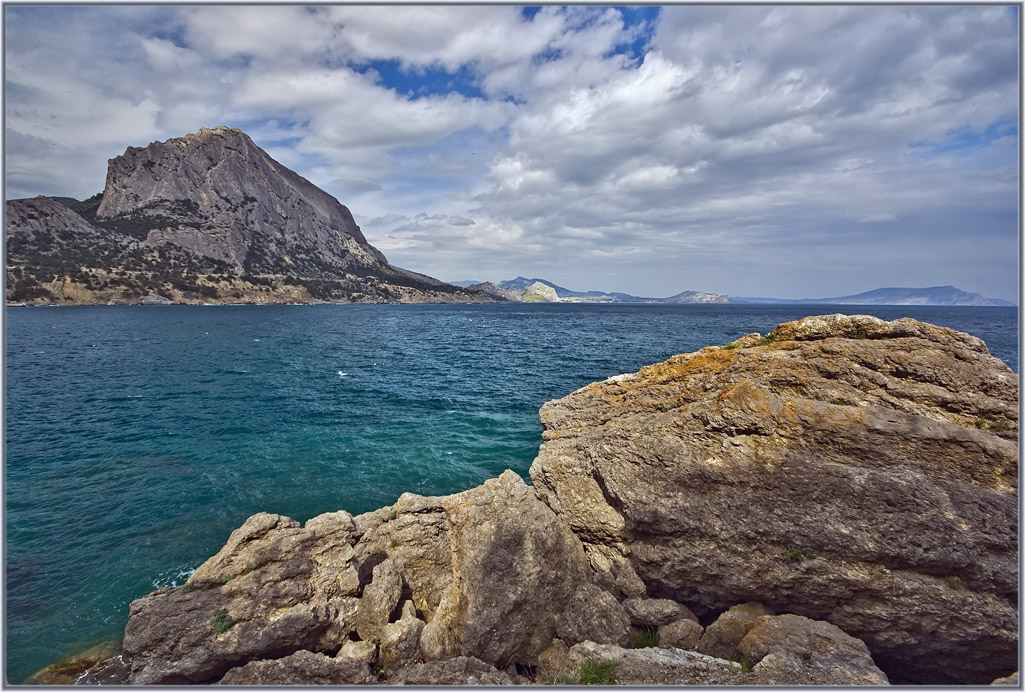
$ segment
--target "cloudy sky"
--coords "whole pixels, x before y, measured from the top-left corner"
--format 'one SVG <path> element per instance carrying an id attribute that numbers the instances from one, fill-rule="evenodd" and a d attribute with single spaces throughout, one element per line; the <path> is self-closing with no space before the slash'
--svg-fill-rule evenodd
<path id="1" fill-rule="evenodd" d="M 690 289 L 744 296 L 829 297 L 887 286 L 944 285 L 1018 301 L 1018 14 L 1015 6 L 541 6 L 6 6 L 5 178 L 7 199 L 45 194 L 84 198 L 103 189 L 107 159 L 138 146 L 222 124 L 241 128 L 271 154 L 347 204 L 369 240 L 395 264 L 448 280 L 541 277 L 576 290 L 597 289 L 660 297 Z"/>

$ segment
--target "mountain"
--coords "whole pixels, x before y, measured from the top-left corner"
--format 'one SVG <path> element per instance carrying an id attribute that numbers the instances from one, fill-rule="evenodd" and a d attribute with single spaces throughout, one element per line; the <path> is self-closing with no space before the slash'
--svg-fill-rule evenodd
<path id="1" fill-rule="evenodd" d="M 62 197 L 7 202 L 8 300 L 45 303 L 224 302 L 471 302 L 493 299 L 390 264 L 384 255 L 367 241 L 347 208 L 330 195 L 270 157 L 241 130 L 221 126 L 139 148 L 134 146 L 109 161 L 104 192 L 80 203 Z"/>
<path id="2" fill-rule="evenodd" d="M 520 276 L 514 279 L 500 282 L 497 286 L 523 292 L 528 286 L 537 283 L 543 284 L 554 289 L 558 297 L 563 300 L 567 299 L 588 302 L 660 302 L 660 299 L 649 298 L 633 296 L 629 294 L 616 292 L 610 293 L 599 291 L 574 291 L 555 284 L 545 279 L 530 279 Z"/>
<path id="3" fill-rule="evenodd" d="M 529 279 L 518 275 L 515 279 L 498 282 L 498 286 L 502 288 L 513 289 L 518 291 L 522 291 L 533 284 L 540 283 L 553 288 L 559 297 L 568 297 L 577 293 L 548 281 L 543 279 Z"/>
<path id="4" fill-rule="evenodd" d="M 978 293 L 970 293 L 949 285 L 936 287 L 920 288 L 896 287 L 875 289 L 854 295 L 828 298 L 808 299 L 791 299 L 744 297 L 730 297 L 730 303 L 816 304 L 857 305 L 926 305 L 949 306 L 1015 306 L 1012 302 L 1000 299 L 987 298 Z"/>
<path id="5" fill-rule="evenodd" d="M 710 293 L 688 290 L 670 297 L 664 298 L 660 302 L 672 304 L 715 303 L 726 303 L 730 302 L 729 296 L 724 294 Z"/>

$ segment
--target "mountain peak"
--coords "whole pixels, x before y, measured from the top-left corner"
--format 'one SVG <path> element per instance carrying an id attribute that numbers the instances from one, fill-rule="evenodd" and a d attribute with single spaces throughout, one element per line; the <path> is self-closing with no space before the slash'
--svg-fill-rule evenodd
<path id="1" fill-rule="evenodd" d="M 445 300 L 474 301 L 482 299 L 427 276 L 392 266 L 364 237 L 348 208 L 327 192 L 275 160 L 240 129 L 221 125 L 143 147 L 128 147 L 123 154 L 110 159 L 103 193 L 66 209 L 54 202 L 9 204 L 8 216 L 20 220 L 7 230 L 19 234 L 17 263 L 23 264 L 21 294 L 32 299 L 58 295 L 44 285 L 55 279 L 47 268 L 61 258 L 69 259 L 68 276 L 92 291 L 94 286 L 118 286 L 103 293 L 114 299 L 139 297 L 138 291 L 153 287 L 170 300 L 193 300 L 272 292 L 274 300 L 333 299 L 373 302 L 389 299 L 417 303 L 429 295 Z M 99 300 L 99 294 L 68 298 L 66 290 L 58 300 Z M 106 244 L 101 254 L 90 249 L 102 237 Z M 146 273 L 144 285 L 124 278 Z M 49 265 L 34 265 L 43 254 Z"/>

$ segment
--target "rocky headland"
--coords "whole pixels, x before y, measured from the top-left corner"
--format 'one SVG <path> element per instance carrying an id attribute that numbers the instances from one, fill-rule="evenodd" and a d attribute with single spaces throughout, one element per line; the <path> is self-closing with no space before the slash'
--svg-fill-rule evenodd
<path id="1" fill-rule="evenodd" d="M 75 666 L 63 681 L 145 684 L 559 684 L 840 685 L 1017 683 L 1018 647 L 1018 405 L 1017 376 L 975 337 L 909 319 L 886 322 L 867 316 L 827 315 L 781 324 L 768 335 L 753 334 L 590 385 L 541 408 L 545 439 L 530 470 L 531 486 L 511 470 L 470 490 L 443 497 L 403 494 L 395 504 L 357 517 L 341 510 L 300 522 L 278 515 L 254 514 L 181 587 L 160 589 L 132 603 L 121 652 L 104 651 L 95 667 Z"/>
<path id="2" fill-rule="evenodd" d="M 241 130 L 222 126 L 141 147 L 132 147 L 109 161 L 104 191 L 84 201 L 43 197 L 6 202 L 7 301 L 31 304 L 262 303 L 317 302 L 494 302 L 493 296 L 452 286 L 433 278 L 392 265 L 366 239 L 346 206 L 324 191 L 270 157 Z"/>

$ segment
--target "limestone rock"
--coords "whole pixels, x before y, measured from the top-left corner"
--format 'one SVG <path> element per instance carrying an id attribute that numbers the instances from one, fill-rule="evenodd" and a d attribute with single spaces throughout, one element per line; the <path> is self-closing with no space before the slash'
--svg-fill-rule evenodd
<path id="1" fill-rule="evenodd" d="M 357 648 L 349 636 L 378 645 L 376 662 L 391 669 L 413 660 L 474 656 L 494 665 L 531 664 L 556 636 L 571 644 L 586 639 L 623 643 L 629 639 L 629 621 L 613 595 L 597 586 L 581 542 L 516 474 L 508 472 L 474 489 L 438 499 L 404 494 L 394 506 L 356 517 L 340 511 L 310 519 L 304 527 L 285 517 L 262 513 L 249 517 L 218 553 L 198 568 L 185 587 L 160 590 L 133 603 L 123 645 L 131 660 L 131 684 L 209 683 L 247 662 L 284 657 L 301 650 L 361 658 L 372 656 L 366 643 Z"/>
<path id="2" fill-rule="evenodd" d="M 531 664 L 556 635 L 572 643 L 588 638 L 621 642 L 628 637 L 628 621 L 613 596 L 592 583 L 591 570 L 580 542 L 514 473 L 509 471 L 477 488 L 442 498 L 426 498 L 405 493 L 394 506 L 355 517 L 361 536 L 354 550 L 364 567 L 384 558 L 398 565 L 418 616 L 427 622 L 420 637 L 420 652 L 427 661 L 467 655 L 504 667 L 512 663 Z"/>
<path id="3" fill-rule="evenodd" d="M 551 644 L 538 656 L 538 663 L 537 667 L 539 673 L 554 673 L 563 669 L 568 665 L 569 659 L 569 647 L 561 640 L 557 638 L 552 640 Z"/>
<path id="4" fill-rule="evenodd" d="M 686 606 L 668 599 L 643 599 L 635 598 L 625 600 L 621 604 L 632 625 L 638 627 L 657 627 L 668 624 L 681 619 L 689 619 L 697 623 L 698 619 Z"/>
<path id="5" fill-rule="evenodd" d="M 1021 687 L 1019 680 L 1019 674 L 1016 670 L 1012 675 L 996 679 L 991 683 L 992 685 Z"/>
<path id="6" fill-rule="evenodd" d="M 760 603 L 751 602 L 734 606 L 722 614 L 706 628 L 696 648 L 701 653 L 729 660 L 740 660 L 741 654 L 739 644 L 761 616 L 776 614 Z"/>
<path id="7" fill-rule="evenodd" d="M 478 659 L 471 657 L 459 656 L 442 661 L 431 661 L 423 663 L 408 665 L 400 669 L 388 679 L 388 684 L 420 686 L 447 685 L 466 685 L 470 686 L 489 685 L 505 685 L 517 683 L 509 675 Z"/>
<path id="8" fill-rule="evenodd" d="M 530 472 L 538 493 L 586 544 L 618 552 L 644 582 L 648 593 L 682 602 L 701 615 L 755 599 L 775 610 L 829 621 L 867 644 L 877 665 L 923 683 L 983 683 L 1017 668 L 1017 376 L 975 337 L 908 319 L 885 322 L 872 317 L 833 315 L 779 325 L 770 337 L 751 335 L 725 347 L 710 347 L 589 386 L 541 408 L 545 440 Z"/>
<path id="9" fill-rule="evenodd" d="M 482 282 L 465 287 L 468 292 L 482 293 L 497 300 L 517 302 L 522 300 L 521 293 L 514 289 L 501 287 L 491 282 Z"/>
<path id="10" fill-rule="evenodd" d="M 699 303 L 729 303 L 729 296 L 723 294 L 711 293 L 689 290 L 660 300 L 663 303 L 686 304 Z"/>
<path id="11" fill-rule="evenodd" d="M 369 641 L 346 641 L 335 656 L 339 658 L 353 658 L 361 660 L 369 664 L 373 664 L 376 660 L 377 656 L 377 644 Z"/>
<path id="12" fill-rule="evenodd" d="M 777 616 L 762 616 L 740 643 L 739 649 L 754 665 L 752 683 L 772 685 L 808 684 L 821 685 L 887 685 L 888 680 L 885 674 L 876 667 L 864 643 L 826 622 L 812 620 L 798 615 L 786 614 Z"/>
<path id="13" fill-rule="evenodd" d="M 326 531 L 313 519 L 308 530 L 289 518 L 263 513 L 252 516 L 230 536 L 224 548 L 198 568 L 184 587 L 159 590 L 132 603 L 123 646 L 131 661 L 131 684 L 170 684 L 207 683 L 219 679 L 227 670 L 253 660 L 281 657 L 301 649 L 335 651 L 355 624 L 357 599 L 342 595 L 337 573 L 350 567 L 326 560 L 325 555 L 351 552 L 352 531 Z"/>
<path id="14" fill-rule="evenodd" d="M 657 631 L 658 646 L 662 648 L 677 648 L 689 650 L 696 650 L 703 633 L 703 629 L 697 621 L 689 618 L 684 618 L 659 627 Z"/>
<path id="15" fill-rule="evenodd" d="M 382 631 L 391 619 L 391 615 L 398 605 L 402 592 L 402 576 L 396 564 L 390 560 L 386 560 L 373 568 L 373 580 L 365 587 L 358 608 L 355 626 L 360 638 L 367 641 L 380 641 Z"/>
<path id="16" fill-rule="evenodd" d="M 419 657 L 419 649 L 420 637 L 425 626 L 424 622 L 415 617 L 404 617 L 395 622 L 387 625 L 381 630 L 378 658 L 378 664 L 385 670 L 392 670 L 416 662 Z"/>
<path id="17" fill-rule="evenodd" d="M 520 299 L 525 302 L 558 302 L 560 299 L 555 289 L 548 285 L 540 282 L 534 282 L 523 289 L 520 295 Z"/>
<path id="18" fill-rule="evenodd" d="M 588 661 L 600 662 L 609 661 L 615 664 L 617 684 L 627 686 L 672 685 L 740 685 L 744 681 L 743 672 L 739 664 L 680 649 L 646 648 L 642 649 L 626 649 L 615 645 L 599 644 L 589 641 L 576 644 L 570 648 L 567 672 L 578 675 L 581 663 Z"/>
<path id="19" fill-rule="evenodd" d="M 322 654 L 305 651 L 299 651 L 280 659 L 254 661 L 228 671 L 217 684 L 237 686 L 334 685 L 367 685 L 376 684 L 378 680 L 365 661 L 352 658 L 332 658 Z"/>
<path id="20" fill-rule="evenodd" d="M 151 243 L 173 243 L 201 255 L 260 271 L 288 270 L 280 258 L 288 255 L 295 265 L 308 261 L 344 268 L 377 268 L 387 263 L 383 255 L 368 244 L 347 208 L 305 179 L 274 161 L 240 129 L 218 127 L 143 147 L 131 147 L 108 163 L 107 184 L 95 217 L 103 221 L 131 216 L 153 219 L 155 227 L 146 239 Z M 264 250 L 273 246 L 279 251 L 271 255 Z"/>

